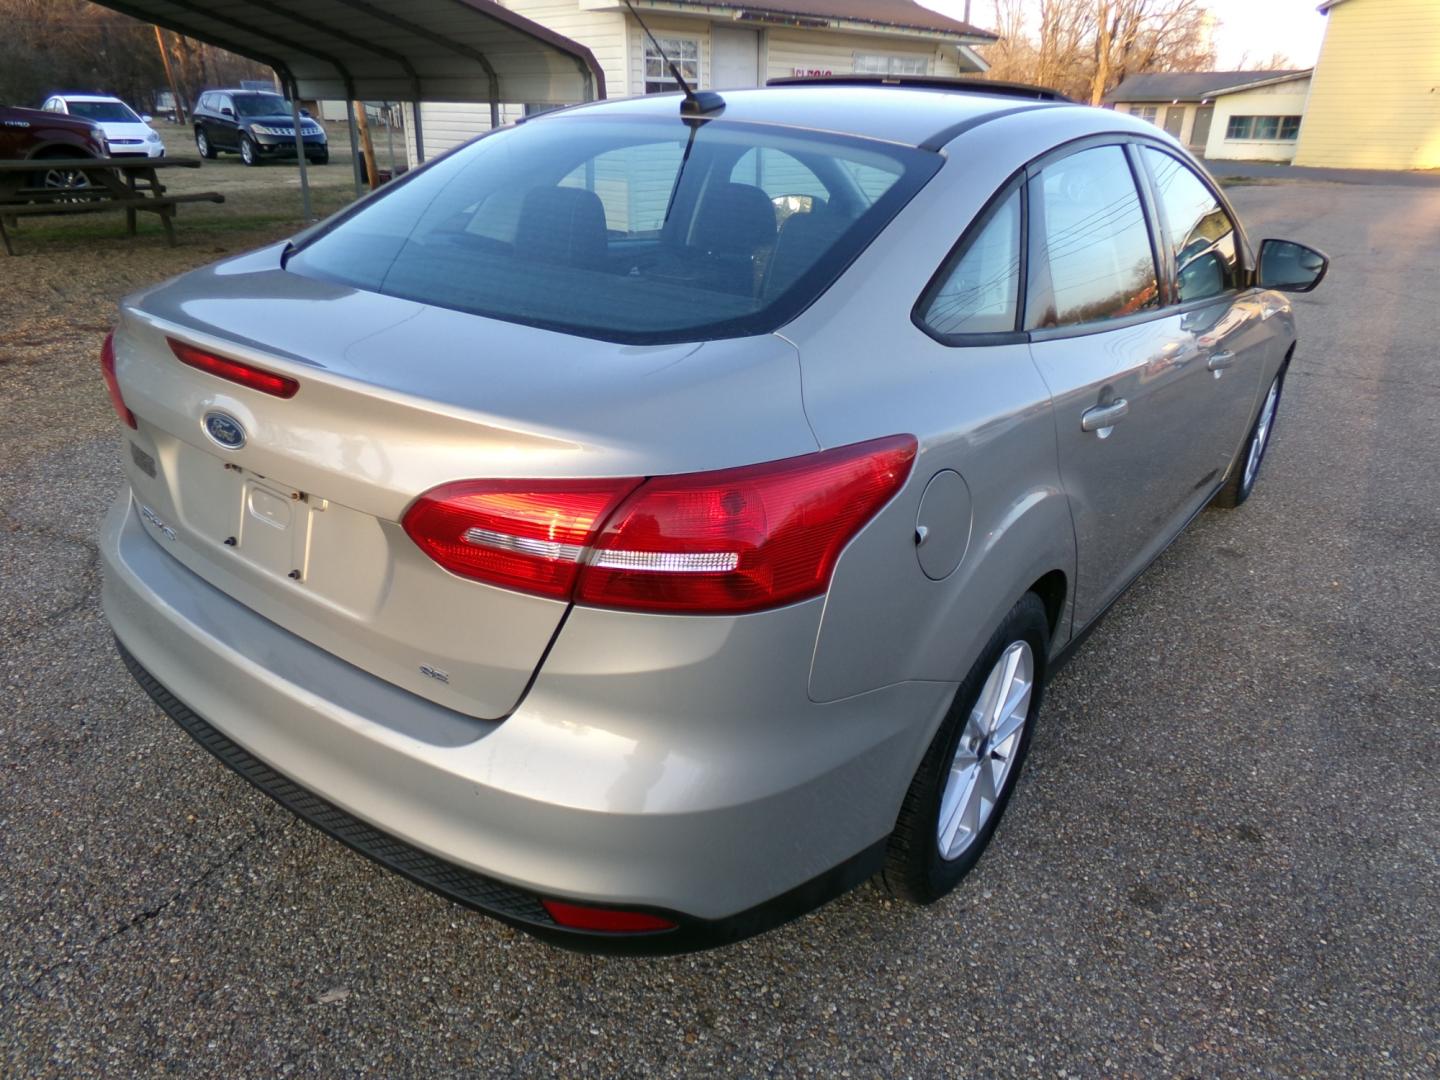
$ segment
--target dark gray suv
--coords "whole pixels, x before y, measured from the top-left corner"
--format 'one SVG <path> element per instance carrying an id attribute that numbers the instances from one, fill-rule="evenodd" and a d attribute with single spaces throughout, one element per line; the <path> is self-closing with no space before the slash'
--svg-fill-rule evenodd
<path id="1" fill-rule="evenodd" d="M 293 119 L 290 102 L 278 93 L 241 90 L 213 90 L 201 94 L 193 111 L 194 129 L 197 149 L 203 158 L 214 159 L 220 151 L 237 152 L 246 166 L 253 166 L 268 158 L 294 158 L 296 154 Z M 301 109 L 301 131 L 307 159 L 311 164 L 326 164 L 329 158 L 327 137 L 321 124 Z"/>

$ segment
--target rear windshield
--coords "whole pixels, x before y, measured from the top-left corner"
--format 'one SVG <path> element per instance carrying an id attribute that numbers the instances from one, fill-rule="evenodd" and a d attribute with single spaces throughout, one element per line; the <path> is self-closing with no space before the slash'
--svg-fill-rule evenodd
<path id="1" fill-rule="evenodd" d="M 111 122 L 125 122 L 136 123 L 140 122 L 139 117 L 127 106 L 120 102 L 71 101 L 67 101 L 67 108 L 71 114 L 94 121 Z"/>
<path id="2" fill-rule="evenodd" d="M 719 120 L 690 125 L 676 118 L 571 116 L 549 117 L 493 133 L 447 155 L 304 244 L 285 264 L 292 272 L 425 303 L 604 340 L 649 343 L 735 337 L 772 331 L 794 317 L 831 283 L 939 167 L 938 155 L 888 143 Z"/>

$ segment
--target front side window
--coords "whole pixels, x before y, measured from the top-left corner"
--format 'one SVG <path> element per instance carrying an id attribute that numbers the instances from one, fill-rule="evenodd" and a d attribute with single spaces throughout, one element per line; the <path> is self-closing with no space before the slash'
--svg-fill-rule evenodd
<path id="1" fill-rule="evenodd" d="M 1036 296 L 1029 306 L 1031 326 L 1038 328 L 1087 323 L 1126 316 L 1159 305 L 1158 280 L 1145 216 L 1125 152 L 1119 146 L 1104 146 L 1072 154 L 1044 167 L 1037 182 L 1031 181 L 1031 232 Z"/>
<path id="2" fill-rule="evenodd" d="M 928 58 L 923 56 L 857 53 L 854 56 L 854 73 L 901 75 L 924 75 L 928 73 Z"/>
<path id="3" fill-rule="evenodd" d="M 564 113 L 498 131 L 437 159 L 298 247 L 285 262 L 291 272 L 432 305 L 609 341 L 656 343 L 744 336 L 775 331 L 820 295 L 939 168 L 939 155 L 882 141 L 717 120 L 692 128 L 677 113 L 672 117 L 613 117 Z M 764 187 L 753 182 L 762 163 L 786 184 L 804 181 L 809 205 L 783 214 Z"/>
<path id="4" fill-rule="evenodd" d="M 654 43 L 646 36 L 644 41 L 645 71 L 645 94 L 674 92 L 680 89 L 671 72 L 670 61 L 674 64 L 691 89 L 699 87 L 699 39 L 687 37 L 658 37 L 662 51 L 657 50 Z"/>
<path id="5" fill-rule="evenodd" d="M 1173 156 L 1147 147 L 1141 152 L 1153 178 L 1164 227 L 1164 241 L 1173 255 L 1180 303 L 1205 299 L 1239 288 L 1235 225 L 1213 193 L 1191 169 Z"/>
<path id="6" fill-rule="evenodd" d="M 1016 330 L 1019 293 L 1021 222 L 1020 207 L 1021 192 L 1017 189 L 1003 200 L 977 234 L 956 254 L 921 303 L 919 314 L 926 326 L 940 336 L 1012 332 Z"/>

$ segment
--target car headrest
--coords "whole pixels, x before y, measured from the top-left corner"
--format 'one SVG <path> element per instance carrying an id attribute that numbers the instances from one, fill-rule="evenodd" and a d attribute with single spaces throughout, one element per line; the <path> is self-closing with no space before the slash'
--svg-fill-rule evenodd
<path id="1" fill-rule="evenodd" d="M 521 207 L 515 235 L 516 252 L 522 257 L 588 268 L 598 268 L 603 265 L 608 249 L 608 237 L 604 205 L 595 193 L 581 188 L 539 187 L 528 192 Z"/>
<path id="2" fill-rule="evenodd" d="M 764 291 L 766 297 L 772 297 L 786 290 L 803 274 L 819 263 L 823 255 L 843 234 L 848 224 L 844 215 L 828 208 L 821 208 L 805 213 L 796 213 L 787 218 L 781 228 L 767 269 Z"/>
<path id="3" fill-rule="evenodd" d="M 776 239 L 776 218 L 774 205 L 762 189 L 748 184 L 725 183 L 707 192 L 701 203 L 694 225 L 694 245 L 702 250 L 723 254 L 753 255 L 760 249 L 774 243 Z"/>

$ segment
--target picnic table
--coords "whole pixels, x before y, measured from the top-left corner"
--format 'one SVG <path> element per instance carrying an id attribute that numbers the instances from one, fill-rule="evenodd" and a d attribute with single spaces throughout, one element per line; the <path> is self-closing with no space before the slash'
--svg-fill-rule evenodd
<path id="1" fill-rule="evenodd" d="M 17 225 L 19 216 L 125 209 L 128 235 L 135 236 L 137 211 L 153 212 L 160 217 L 169 246 L 176 245 L 173 221 L 178 204 L 190 202 L 224 203 L 224 196 L 217 192 L 208 192 L 171 195 L 159 179 L 158 170 L 176 168 L 199 168 L 202 162 L 196 158 L 153 158 L 133 156 L 127 157 L 49 159 L 0 162 L 0 238 L 8 254 L 15 255 L 5 224 Z M 56 184 L 36 183 L 36 175 L 64 181 Z"/>

